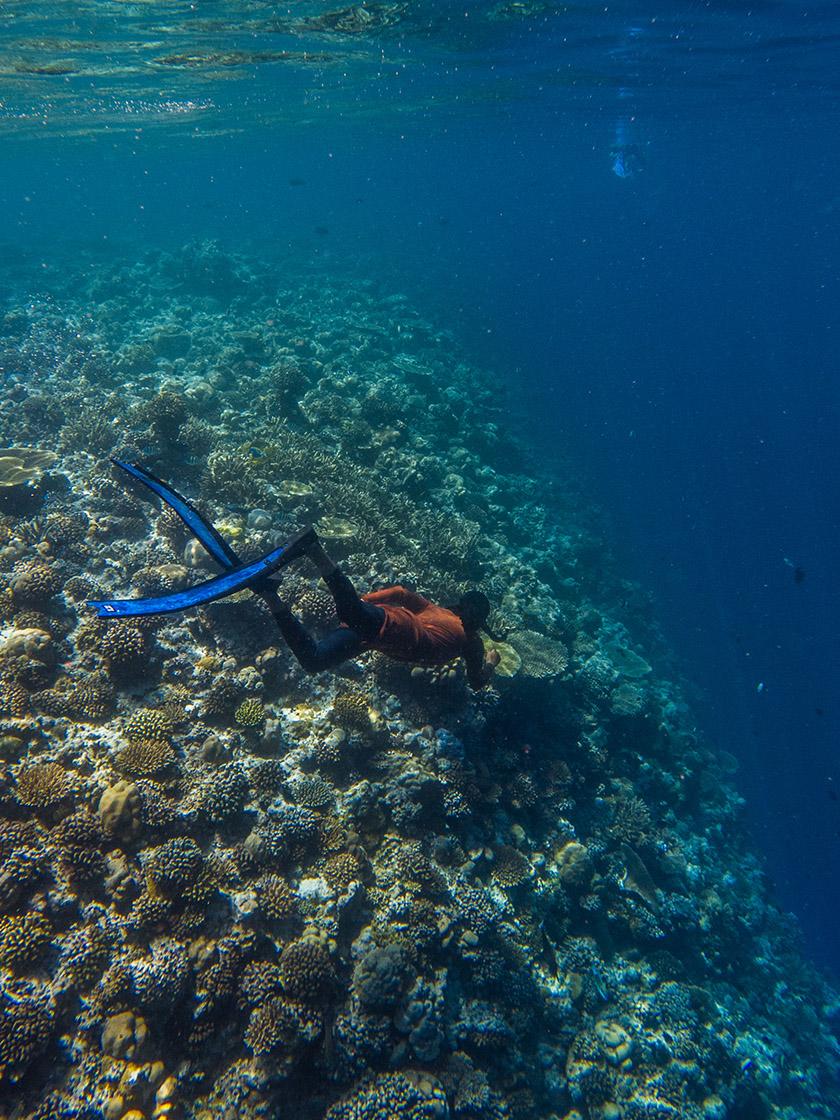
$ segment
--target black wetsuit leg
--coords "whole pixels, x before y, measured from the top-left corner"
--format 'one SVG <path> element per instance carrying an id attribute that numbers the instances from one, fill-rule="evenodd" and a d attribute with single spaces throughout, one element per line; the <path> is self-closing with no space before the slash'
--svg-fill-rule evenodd
<path id="1" fill-rule="evenodd" d="M 357 632 L 364 641 L 370 641 L 378 635 L 386 614 L 381 607 L 362 601 L 349 579 L 340 568 L 335 567 L 332 572 L 323 577 L 333 596 L 340 621 Z"/>
<path id="2" fill-rule="evenodd" d="M 295 657 L 307 672 L 321 672 L 361 653 L 364 643 L 377 635 L 385 618 L 382 608 L 363 602 L 344 573 L 337 568 L 325 579 L 335 599 L 338 617 L 345 625 L 331 631 L 320 639 L 314 639 L 286 605 L 274 595 L 265 599 L 280 632 Z"/>

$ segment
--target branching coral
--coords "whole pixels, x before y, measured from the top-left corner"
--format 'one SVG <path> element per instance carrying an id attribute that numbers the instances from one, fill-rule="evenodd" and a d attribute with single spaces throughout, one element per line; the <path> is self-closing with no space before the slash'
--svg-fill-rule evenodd
<path id="1" fill-rule="evenodd" d="M 167 741 L 151 739 L 133 739 L 116 755 L 115 764 L 121 770 L 132 775 L 145 776 L 157 775 L 174 765 L 177 757 L 171 745 Z"/>
<path id="2" fill-rule="evenodd" d="M 317 1004 L 332 992 L 336 979 L 333 964 L 327 949 L 320 941 L 310 938 L 304 938 L 289 943 L 284 949 L 280 961 L 284 990 L 290 998 Z"/>
<path id="3" fill-rule="evenodd" d="M 54 1019 L 52 1010 L 46 1000 L 12 997 L 8 992 L 0 992 L 0 1085 L 5 1081 L 16 1082 L 32 1061 L 42 1053 L 48 1043 L 52 1033 Z"/>
<path id="4" fill-rule="evenodd" d="M 29 808 L 45 810 L 53 807 L 70 797 L 72 790 L 70 775 L 60 764 L 52 762 L 29 764 L 18 772 L 16 786 L 16 796 L 20 804 Z"/>
<path id="5" fill-rule="evenodd" d="M 282 923 L 294 918 L 298 912 L 298 902 L 297 897 L 284 878 L 276 875 L 267 875 L 258 883 L 258 901 L 263 915 L 271 922 Z"/>
<path id="6" fill-rule="evenodd" d="M 0 916 L 0 966 L 15 970 L 21 969 L 36 962 L 45 950 L 52 938 L 52 930 L 46 919 L 40 914 L 30 911 L 20 916 Z"/>
<path id="7" fill-rule="evenodd" d="M 265 721 L 266 715 L 264 705 L 258 698 L 248 697 L 239 704 L 234 713 L 234 721 L 241 726 L 251 728 L 260 727 Z"/>

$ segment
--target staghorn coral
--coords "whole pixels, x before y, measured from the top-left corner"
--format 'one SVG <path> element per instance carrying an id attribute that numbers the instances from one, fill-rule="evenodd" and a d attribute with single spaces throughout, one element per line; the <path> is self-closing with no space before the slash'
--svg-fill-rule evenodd
<path id="1" fill-rule="evenodd" d="M 215 449 L 209 455 L 207 461 L 207 475 L 212 493 L 233 504 L 252 505 L 259 501 L 262 494 L 262 485 L 255 471 L 255 461 L 246 449 Z"/>
<path id="2" fill-rule="evenodd" d="M 617 795 L 611 799 L 613 812 L 611 827 L 612 834 L 619 840 L 631 845 L 642 845 L 649 837 L 653 827 L 652 817 L 649 808 L 643 800 L 634 794 L 625 792 Z"/>

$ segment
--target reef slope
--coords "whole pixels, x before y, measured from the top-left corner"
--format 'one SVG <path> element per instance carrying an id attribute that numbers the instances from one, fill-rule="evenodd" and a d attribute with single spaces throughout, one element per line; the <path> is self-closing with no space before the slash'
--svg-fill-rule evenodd
<path id="1" fill-rule="evenodd" d="M 148 1120 L 295 1116 L 301 1120 L 598 1120 L 799 1120 L 839 1116 L 835 996 L 802 958 L 794 927 L 776 908 L 743 835 L 730 765 L 699 733 L 643 593 L 615 571 L 595 513 L 570 478 L 543 477 L 518 436 L 500 387 L 471 365 L 451 335 L 386 286 L 321 265 L 301 269 L 201 243 L 124 262 L 78 256 L 72 269 L 7 272 L 0 318 L 0 912 L 0 1115 Z M 492 598 L 501 665 L 492 689 L 472 695 L 458 666 L 435 672 L 366 656 L 334 673 L 306 679 L 248 593 L 184 616 L 143 623 L 99 624 L 84 605 L 92 594 L 152 594 L 187 585 L 213 568 L 174 518 L 120 483 L 107 456 L 140 459 L 192 497 L 246 556 L 256 555 L 311 519 L 361 589 L 400 581 L 444 602 L 476 584 Z M 284 594 L 313 628 L 332 624 L 331 599 L 303 563 L 284 578 Z"/>

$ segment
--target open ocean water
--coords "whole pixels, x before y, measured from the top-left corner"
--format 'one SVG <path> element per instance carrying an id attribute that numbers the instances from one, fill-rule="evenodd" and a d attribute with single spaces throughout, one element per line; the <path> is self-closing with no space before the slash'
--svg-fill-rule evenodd
<path id="1" fill-rule="evenodd" d="M 784 1120 L 840 1116 L 837 1041 L 840 664 L 840 393 L 840 8 L 820 0 L 419 3 L 7 2 L 0 8 L 0 758 L 0 1119 L 299 1116 L 305 1120 L 643 1120 Z M 487 591 L 502 662 L 494 688 L 473 695 L 457 670 L 405 669 L 368 656 L 316 678 L 301 673 L 254 601 L 226 601 L 155 625 L 93 624 L 86 598 L 170 593 L 215 571 L 177 523 L 122 486 L 107 460 L 136 458 L 191 497 L 250 560 L 311 519 L 360 589 L 403 583 L 444 604 L 472 585 Z M 329 625 L 333 607 L 313 571 L 287 579 L 288 601 L 309 626 Z"/>

